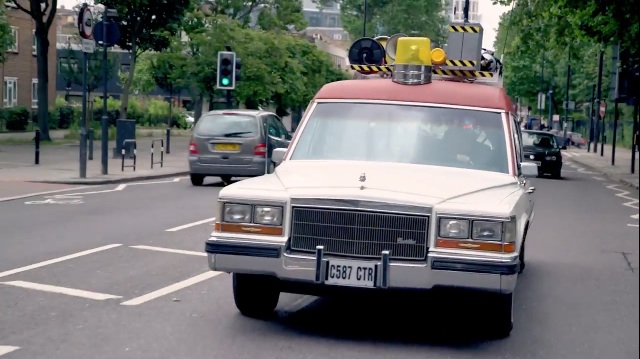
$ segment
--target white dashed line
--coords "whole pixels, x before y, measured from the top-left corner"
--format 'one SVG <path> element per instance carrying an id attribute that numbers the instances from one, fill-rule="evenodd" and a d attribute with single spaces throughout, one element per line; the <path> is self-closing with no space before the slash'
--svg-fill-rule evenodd
<path id="1" fill-rule="evenodd" d="M 103 293 L 93 292 L 71 288 L 49 285 L 23 281 L 12 281 L 8 282 L 0 282 L 0 284 L 5 285 L 47 292 L 61 294 L 95 300 L 117 299 L 122 297 Z"/>
<path id="2" fill-rule="evenodd" d="M 121 305 L 129 306 L 133 306 L 142 304 L 165 295 L 169 294 L 198 283 L 214 277 L 223 273 L 221 272 L 209 271 L 177 283 L 168 286 L 147 294 L 121 303 Z"/>
<path id="3" fill-rule="evenodd" d="M 7 354 L 16 350 L 20 349 L 20 347 L 14 346 L 8 346 L 0 345 L 0 356 Z"/>
<path id="4" fill-rule="evenodd" d="M 624 199 L 628 200 L 629 201 L 622 204 L 625 206 L 635 209 L 639 209 L 638 205 L 639 201 L 639 200 L 632 197 L 626 196 L 632 192 L 618 188 L 621 185 L 615 184 L 614 185 L 610 185 L 606 188 L 611 189 L 620 192 L 615 194 L 617 196 Z"/>
<path id="5" fill-rule="evenodd" d="M 194 222 L 179 226 L 165 230 L 168 232 L 173 232 L 185 229 L 199 225 L 212 222 L 215 220 L 215 217 L 211 217 L 213 218 L 210 218 Z"/>
<path id="6" fill-rule="evenodd" d="M 147 250 L 163 252 L 181 254 L 197 256 L 206 256 L 207 254 L 203 252 L 199 252 L 184 250 L 175 249 L 159 247 L 150 246 L 142 245 L 137 245 L 135 246 L 130 246 L 130 248 L 143 249 Z"/>

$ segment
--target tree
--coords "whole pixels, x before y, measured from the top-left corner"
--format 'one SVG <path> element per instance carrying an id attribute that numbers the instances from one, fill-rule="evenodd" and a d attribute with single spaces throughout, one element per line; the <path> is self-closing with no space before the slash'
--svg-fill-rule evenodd
<path id="1" fill-rule="evenodd" d="M 6 9 L 5 0 L 0 0 L 0 63 L 4 63 L 6 59 L 6 52 L 14 43 L 14 39 L 12 35 L 10 27 L 7 20 L 7 13 Z"/>
<path id="2" fill-rule="evenodd" d="M 443 2 L 439 0 L 368 0 L 366 18 L 366 36 L 371 37 L 379 35 L 391 36 L 397 33 L 404 33 L 408 35 L 416 35 L 428 37 L 435 42 L 441 43 L 445 38 L 445 26 L 448 20 L 444 13 Z M 364 4 L 363 0 L 338 0 L 341 7 L 341 17 L 343 26 L 354 39 L 363 36 Z M 327 6 L 333 0 L 314 0 L 321 6 Z"/>
<path id="3" fill-rule="evenodd" d="M 168 92 L 170 96 L 168 127 L 171 127 L 172 110 L 173 102 L 173 96 L 180 93 L 186 86 L 188 79 L 186 75 L 187 63 L 187 56 L 184 52 L 181 42 L 174 42 L 167 50 L 158 54 L 152 59 L 150 68 L 152 77 L 156 85 L 160 88 Z"/>
<path id="4" fill-rule="evenodd" d="M 84 56 L 82 52 L 72 50 L 69 44 L 66 50 L 66 66 L 61 67 L 61 75 L 65 81 L 81 86 L 83 85 L 83 77 L 84 65 L 83 67 Z M 87 80 L 87 85 L 86 89 L 89 95 L 95 90 L 102 85 L 105 77 L 102 66 L 102 52 L 88 53 Z M 119 62 L 118 55 L 109 51 L 107 61 L 107 79 L 111 79 L 116 74 L 116 70 Z"/>
<path id="5" fill-rule="evenodd" d="M 133 82 L 137 59 L 143 53 L 150 51 L 162 51 L 170 45 L 171 38 L 175 36 L 181 30 L 179 26 L 184 17 L 187 10 L 193 5 L 190 0 L 101 0 L 102 4 L 109 8 L 116 9 L 118 13 L 118 23 L 121 35 L 118 45 L 122 48 L 129 51 L 131 55 L 131 62 L 129 72 L 123 87 L 120 109 L 120 117 L 123 119 L 127 117 L 127 110 L 129 94 Z"/>
<path id="6" fill-rule="evenodd" d="M 50 141 L 49 129 L 48 94 L 49 73 L 48 64 L 49 60 L 48 55 L 50 43 L 48 37 L 55 17 L 57 6 L 57 0 L 12 0 L 17 8 L 30 16 L 34 21 L 37 53 L 36 57 L 37 61 L 37 70 L 38 84 L 37 88 L 38 104 L 38 125 L 41 135 L 42 141 Z"/>

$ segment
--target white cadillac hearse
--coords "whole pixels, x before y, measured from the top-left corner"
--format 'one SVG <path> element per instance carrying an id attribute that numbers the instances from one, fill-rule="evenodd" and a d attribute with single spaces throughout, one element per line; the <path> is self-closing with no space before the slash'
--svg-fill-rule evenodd
<path id="1" fill-rule="evenodd" d="M 537 176 L 537 165 L 522 161 L 521 133 L 510 101 L 503 88 L 457 78 L 447 80 L 434 78 L 431 63 L 402 65 L 400 49 L 415 49 L 406 44 L 421 45 L 424 38 L 399 38 L 397 57 L 392 79 L 349 80 L 326 84 L 316 95 L 305 114 L 288 149 L 274 149 L 271 159 L 278 165 L 273 173 L 235 183 L 221 189 L 215 212 L 215 230 L 206 242 L 210 270 L 232 273 L 235 302 L 241 314 L 253 317 L 263 316 L 275 310 L 281 292 L 313 294 L 346 286 L 367 291 L 402 289 L 458 288 L 482 291 L 492 296 L 493 323 L 499 335 L 508 335 L 513 327 L 512 303 L 518 275 L 524 268 L 526 235 L 533 218 L 533 203 L 525 176 Z"/>

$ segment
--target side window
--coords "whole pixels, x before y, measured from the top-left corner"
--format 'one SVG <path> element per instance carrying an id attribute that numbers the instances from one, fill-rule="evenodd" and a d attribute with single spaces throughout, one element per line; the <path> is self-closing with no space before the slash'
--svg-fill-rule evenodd
<path id="1" fill-rule="evenodd" d="M 269 115 L 266 118 L 266 126 L 268 135 L 273 137 L 280 138 L 280 135 L 279 130 L 273 116 Z"/>
<path id="2" fill-rule="evenodd" d="M 283 137 L 284 138 L 288 140 L 292 139 L 291 138 L 291 135 L 290 135 L 288 130 L 284 125 L 279 117 L 275 116 L 274 119 L 279 130 Z"/>
<path id="3" fill-rule="evenodd" d="M 522 159 L 522 153 L 521 134 L 521 130 L 519 126 L 518 122 L 512 113 L 510 116 L 511 120 L 512 133 L 513 137 L 514 149 L 515 147 L 516 164 L 519 170 Z"/>

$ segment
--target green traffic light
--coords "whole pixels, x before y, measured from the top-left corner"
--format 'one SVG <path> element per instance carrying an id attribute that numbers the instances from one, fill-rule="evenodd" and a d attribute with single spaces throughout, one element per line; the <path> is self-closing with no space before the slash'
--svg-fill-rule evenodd
<path id="1" fill-rule="evenodd" d="M 223 78 L 221 81 L 222 85 L 224 86 L 228 86 L 230 84 L 230 80 L 227 78 Z"/>

